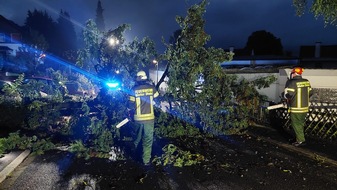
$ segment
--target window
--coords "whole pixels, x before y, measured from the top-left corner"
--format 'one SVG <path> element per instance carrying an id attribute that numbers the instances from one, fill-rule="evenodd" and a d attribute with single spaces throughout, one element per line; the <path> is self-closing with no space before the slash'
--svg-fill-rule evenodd
<path id="1" fill-rule="evenodd" d="M 0 42 L 5 42 L 5 34 L 4 33 L 0 33 Z"/>
<path id="2" fill-rule="evenodd" d="M 21 42 L 21 34 L 19 33 L 11 33 L 11 42 L 18 43 L 20 40 Z"/>

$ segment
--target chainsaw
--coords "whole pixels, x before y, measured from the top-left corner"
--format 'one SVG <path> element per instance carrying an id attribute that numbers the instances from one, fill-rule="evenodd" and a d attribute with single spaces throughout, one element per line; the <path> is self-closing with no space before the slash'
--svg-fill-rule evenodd
<path id="1" fill-rule="evenodd" d="M 119 128 L 123 126 L 130 121 L 128 120 L 130 119 L 126 118 L 125 119 L 121 121 L 121 122 L 116 125 L 116 128 Z"/>
<path id="2" fill-rule="evenodd" d="M 281 104 L 272 105 L 267 107 L 267 110 L 271 110 L 281 108 L 287 108 L 287 105 L 283 103 L 279 103 Z"/>
<path id="3" fill-rule="evenodd" d="M 271 110 L 281 108 L 288 108 L 288 106 L 289 100 L 285 98 L 282 98 L 280 95 L 281 99 L 281 103 L 274 105 L 269 106 L 268 105 L 267 110 Z"/>

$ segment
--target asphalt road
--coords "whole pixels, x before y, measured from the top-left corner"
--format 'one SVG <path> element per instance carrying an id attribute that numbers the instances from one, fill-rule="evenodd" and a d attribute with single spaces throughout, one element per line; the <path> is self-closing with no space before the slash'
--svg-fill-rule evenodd
<path id="1" fill-rule="evenodd" d="M 333 156 L 321 153 L 306 147 L 300 148 L 292 146 L 280 139 L 271 138 L 269 134 L 264 136 L 254 135 L 231 136 L 224 138 L 200 139 L 197 143 L 189 138 L 175 144 L 186 149 L 190 147 L 189 151 L 197 152 L 205 156 L 205 161 L 198 165 L 180 168 L 171 166 L 146 168 L 142 167 L 135 161 L 131 159 L 112 161 L 97 158 L 86 160 L 77 158 L 69 152 L 55 150 L 47 152 L 43 155 L 37 156 L 30 155 L 17 167 L 7 179 L 0 184 L 0 189 L 22 190 L 75 189 L 198 189 L 231 189 L 235 190 L 244 189 L 295 189 L 337 189 L 337 165 Z M 315 144 L 322 150 L 327 147 Z M 156 142 L 154 146 L 159 146 L 160 142 Z"/>

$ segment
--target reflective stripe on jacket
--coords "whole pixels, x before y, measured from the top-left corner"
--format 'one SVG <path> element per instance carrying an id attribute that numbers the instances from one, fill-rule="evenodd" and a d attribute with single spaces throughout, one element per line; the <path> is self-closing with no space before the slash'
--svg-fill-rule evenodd
<path id="1" fill-rule="evenodd" d="M 306 79 L 304 79 L 300 76 L 295 76 L 294 78 L 287 81 L 285 89 L 285 96 L 290 100 L 289 105 L 289 111 L 295 113 L 304 113 L 309 111 L 309 99 L 311 91 L 311 87 L 310 82 Z"/>
<path id="2" fill-rule="evenodd" d="M 159 94 L 153 85 L 152 85 L 145 83 L 139 83 L 141 84 L 135 86 L 132 92 L 134 93 L 129 96 L 129 101 L 133 103 L 133 107 L 135 112 L 134 115 L 134 120 L 137 121 L 141 121 L 152 120 L 155 118 L 154 115 L 154 111 L 153 104 L 154 106 L 154 101 L 153 99 L 159 96 Z"/>

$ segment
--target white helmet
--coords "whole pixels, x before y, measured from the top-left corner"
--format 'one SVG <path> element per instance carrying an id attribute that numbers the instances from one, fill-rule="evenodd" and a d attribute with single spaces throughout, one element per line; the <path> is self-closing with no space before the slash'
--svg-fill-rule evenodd
<path id="1" fill-rule="evenodd" d="M 137 73 L 136 77 L 137 75 L 137 79 L 136 80 L 138 81 L 147 80 L 147 76 L 145 72 L 146 71 L 141 71 L 137 72 Z"/>

